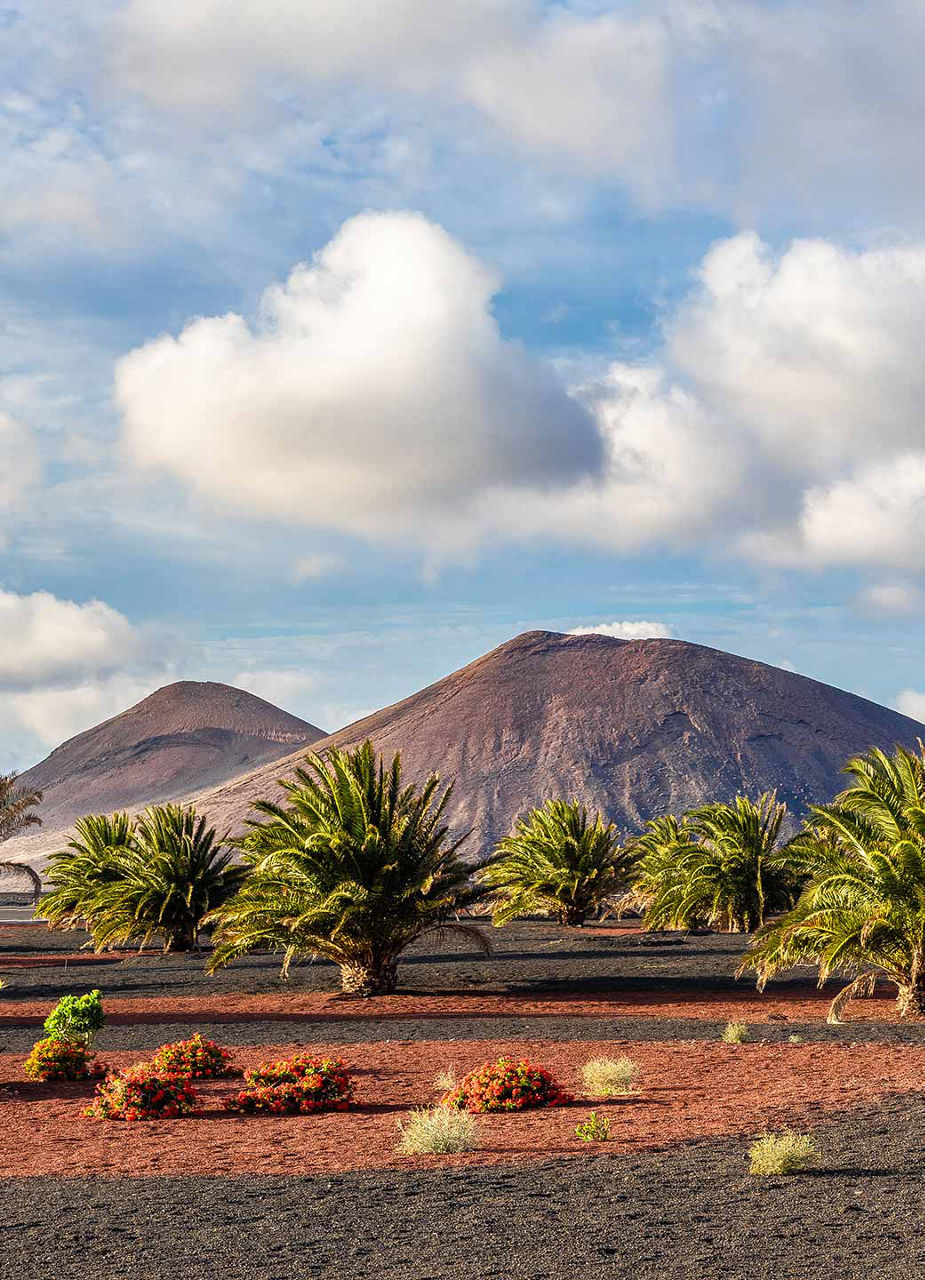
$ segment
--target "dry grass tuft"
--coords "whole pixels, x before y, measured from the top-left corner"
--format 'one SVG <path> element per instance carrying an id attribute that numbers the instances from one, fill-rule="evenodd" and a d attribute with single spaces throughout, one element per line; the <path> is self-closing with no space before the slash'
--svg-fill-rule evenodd
<path id="1" fill-rule="evenodd" d="M 780 1133 L 766 1133 L 757 1138 L 749 1150 L 751 1174 L 760 1176 L 783 1175 L 794 1173 L 806 1167 L 814 1160 L 816 1153 L 815 1140 L 809 1135 L 787 1130 Z"/>
<path id="2" fill-rule="evenodd" d="M 605 1098 L 625 1095 L 633 1092 L 640 1073 L 640 1066 L 625 1056 L 618 1059 L 601 1057 L 590 1060 L 583 1065 L 580 1071 L 580 1078 L 585 1092 L 592 1097 Z"/>
<path id="3" fill-rule="evenodd" d="M 459 1083 L 456 1071 L 454 1067 L 450 1067 L 438 1072 L 434 1078 L 433 1082 L 435 1090 L 441 1093 L 446 1093 L 455 1089 Z"/>
<path id="4" fill-rule="evenodd" d="M 740 1044 L 746 1042 L 750 1037 L 748 1028 L 746 1024 L 739 1022 L 729 1022 L 724 1029 L 722 1035 L 723 1042 L 730 1044 Z"/>
<path id="5" fill-rule="evenodd" d="M 412 1110 L 405 1121 L 397 1120 L 400 1137 L 397 1150 L 405 1155 L 462 1153 L 473 1150 L 478 1146 L 478 1126 L 473 1116 L 466 1112 L 437 1107 Z"/>

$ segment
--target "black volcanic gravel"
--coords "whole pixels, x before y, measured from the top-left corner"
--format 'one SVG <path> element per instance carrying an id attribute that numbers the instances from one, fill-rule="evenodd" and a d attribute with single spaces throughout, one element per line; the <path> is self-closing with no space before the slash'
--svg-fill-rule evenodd
<path id="1" fill-rule="evenodd" d="M 634 1155 L 624 1163 L 594 1156 L 525 1167 L 341 1175 L 315 1178 L 13 1179 L 0 1181 L 0 1222 L 5 1229 L 0 1264 L 1 1280 L 44 1280 L 73 1274 L 87 1280 L 295 1280 L 305 1277 L 345 1280 L 551 1280 L 579 1276 L 594 1280 L 731 1277 L 735 1280 L 844 1280 L 910 1278 L 925 1272 L 925 1222 L 922 1169 L 925 1152 L 925 1102 L 919 1095 L 894 1097 L 878 1107 L 847 1115 L 816 1130 L 819 1167 L 788 1178 L 758 1179 L 746 1174 L 746 1142 L 723 1140 Z"/>

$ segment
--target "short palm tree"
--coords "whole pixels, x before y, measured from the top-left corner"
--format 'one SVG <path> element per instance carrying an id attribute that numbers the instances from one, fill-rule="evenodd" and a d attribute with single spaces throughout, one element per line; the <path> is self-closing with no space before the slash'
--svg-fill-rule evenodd
<path id="1" fill-rule="evenodd" d="M 854 997 L 872 993 L 878 977 L 896 984 L 900 1017 L 925 1017 L 925 749 L 919 742 L 919 754 L 898 747 L 891 757 L 877 748 L 848 762 L 845 770 L 854 781 L 832 804 L 813 808 L 805 830 L 791 843 L 790 852 L 807 881 L 797 904 L 779 920 L 769 924 L 754 940 L 741 968 L 756 970 L 760 987 L 781 970 L 801 962 L 817 965 L 820 986 L 830 977 L 844 976 L 851 979 L 831 1004 L 829 1019 L 837 1022 L 845 1005 Z"/>
<path id="2" fill-rule="evenodd" d="M 238 888 L 245 870 L 231 863 L 232 851 L 222 849 L 213 829 L 191 808 L 170 805 L 151 807 L 133 821 L 125 814 L 89 816 L 76 822 L 76 836 L 64 850 L 52 855 L 48 878 L 53 887 L 42 903 L 42 914 L 52 928 L 87 928 L 97 951 L 135 940 L 142 947 L 155 938 L 162 938 L 165 951 L 187 951 L 197 946 L 205 916 L 223 903 Z"/>
<path id="3" fill-rule="evenodd" d="M 648 856 L 642 858 L 633 898 L 644 906 L 647 929 L 682 929 L 704 925 L 728 932 L 747 932 L 762 926 L 767 916 L 791 905 L 798 889 L 787 847 L 777 845 L 787 806 L 777 803 L 775 793 L 763 793 L 756 802 L 738 795 L 732 803 L 711 803 L 689 812 L 680 824 L 673 819 L 663 819 L 639 843 L 649 842 Z"/>
<path id="4" fill-rule="evenodd" d="M 500 841 L 496 851 L 479 876 L 492 893 L 493 922 L 498 927 L 516 918 L 533 914 L 555 914 L 563 925 L 581 926 L 591 912 L 601 908 L 614 909 L 627 889 L 629 859 L 619 840 L 615 826 L 606 823 L 599 812 L 592 819 L 577 801 L 550 800 L 518 820 L 511 834 Z"/>
<path id="5" fill-rule="evenodd" d="M 4 775 L 0 774 L 0 843 L 24 831 L 27 827 L 41 825 L 41 818 L 34 811 L 42 801 L 42 791 L 26 786 L 17 785 L 17 775 L 13 773 Z"/>
<path id="6" fill-rule="evenodd" d="M 292 779 L 279 782 L 288 803 L 258 802 L 254 807 L 264 820 L 252 820 L 240 843 L 249 873 L 240 891 L 212 916 L 216 926 L 216 946 L 210 972 L 255 949 L 282 951 L 284 975 L 295 958 L 323 957 L 339 965 L 343 990 L 362 995 L 384 995 L 396 989 L 398 958 L 410 943 L 433 930 L 452 930 L 488 950 L 483 932 L 457 918 L 482 895 L 470 880 L 471 869 L 458 855 L 463 838 L 451 839 L 444 818 L 452 787 L 440 791 L 439 777 L 433 773 L 420 788 L 403 783 L 400 755 L 395 755 L 387 767 L 368 741 L 353 752 L 332 750 L 325 758 L 311 753 Z"/>

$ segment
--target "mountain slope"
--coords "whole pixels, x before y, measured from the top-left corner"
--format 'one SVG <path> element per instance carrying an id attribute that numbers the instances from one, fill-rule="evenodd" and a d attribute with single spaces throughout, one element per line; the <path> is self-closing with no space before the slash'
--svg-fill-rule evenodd
<path id="1" fill-rule="evenodd" d="M 218 683 L 180 682 L 160 689 L 130 709 L 65 742 L 42 761 L 21 775 L 22 782 L 45 792 L 40 811 L 45 834 L 70 825 L 80 814 L 139 808 L 151 802 L 173 798 L 217 784 L 323 738 L 323 731 L 247 692 Z M 43 839 L 41 833 L 23 840 Z"/>
<path id="2" fill-rule="evenodd" d="M 626 830 L 666 810 L 678 812 L 703 801 L 772 788 L 796 810 L 830 797 L 842 784 L 838 773 L 848 756 L 876 744 L 889 749 L 898 741 L 913 747 L 924 726 L 887 708 L 805 677 L 705 647 L 674 640 L 622 641 L 606 637 L 529 631 L 433 685 L 318 742 L 316 748 L 354 745 L 369 736 L 382 751 L 402 750 L 409 773 L 419 778 L 433 768 L 457 782 L 451 814 L 454 827 L 474 829 L 468 848 L 471 856 L 489 849 L 521 811 L 551 795 L 574 796 L 607 813 Z M 240 824 L 254 799 L 275 794 L 275 780 L 300 761 L 301 752 L 207 792 L 198 801 L 220 826 Z"/>

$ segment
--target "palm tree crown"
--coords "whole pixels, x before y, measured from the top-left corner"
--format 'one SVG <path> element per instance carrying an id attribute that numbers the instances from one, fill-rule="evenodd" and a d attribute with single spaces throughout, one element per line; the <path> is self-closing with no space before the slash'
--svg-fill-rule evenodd
<path id="1" fill-rule="evenodd" d="M 458 920 L 458 913 L 476 901 L 481 893 L 470 883 L 470 868 L 457 854 L 463 838 L 451 839 L 444 818 L 452 787 L 440 791 L 439 777 L 433 773 L 420 788 L 403 784 L 400 754 L 386 766 L 369 741 L 354 751 L 332 751 L 324 758 L 311 753 L 292 779 L 279 782 L 289 803 L 258 802 L 254 807 L 264 820 L 253 820 L 241 844 L 250 874 L 238 894 L 215 914 L 217 947 L 209 967 L 213 970 L 257 948 L 283 951 L 283 972 L 297 956 L 325 957 L 340 966 L 343 989 L 360 994 L 383 994 L 395 989 L 398 957 L 411 942 L 429 931 L 444 929 L 459 932 L 485 948 L 482 932 Z"/>
<path id="2" fill-rule="evenodd" d="M 757 971 L 760 988 L 778 971 L 801 962 L 818 965 L 819 984 L 838 974 L 853 978 L 831 1004 L 830 1019 L 836 1022 L 850 998 L 872 992 L 878 977 L 886 978 L 898 988 L 898 1007 L 902 1016 L 925 1015 L 925 749 L 920 742 L 918 754 L 899 747 L 891 757 L 877 748 L 848 762 L 845 770 L 854 782 L 829 805 L 813 807 L 806 829 L 791 844 L 788 851 L 807 883 L 794 909 L 759 933 L 741 967 Z"/>
<path id="3" fill-rule="evenodd" d="M 492 890 L 494 924 L 499 926 L 524 915 L 556 913 L 563 924 L 580 926 L 594 909 L 614 907 L 627 888 L 629 858 L 619 844 L 617 830 L 598 813 L 592 818 L 580 803 L 551 799 L 518 820 L 512 833 L 500 842 L 495 854 L 481 873 L 481 879 Z"/>
<path id="4" fill-rule="evenodd" d="M 41 825 L 41 818 L 33 811 L 42 801 L 42 791 L 33 788 L 17 785 L 17 774 L 0 774 L 0 843 L 20 833 L 28 827 Z"/>
<path id="5" fill-rule="evenodd" d="M 53 855 L 48 877 L 54 889 L 42 902 L 42 913 L 52 927 L 87 928 L 97 950 L 136 940 L 142 946 L 155 937 L 163 939 L 165 950 L 189 950 L 197 944 L 204 917 L 235 891 L 244 875 L 242 868 L 231 865 L 231 852 L 220 848 L 215 831 L 193 809 L 171 805 L 151 807 L 133 821 L 125 814 L 88 816 L 76 822 L 76 835 L 67 848 Z"/>
<path id="6" fill-rule="evenodd" d="M 671 817 L 655 820 L 637 843 L 641 856 L 632 900 L 644 906 L 646 926 L 651 929 L 679 929 L 706 926 L 730 932 L 746 932 L 761 926 L 768 914 L 788 907 L 795 897 L 796 883 L 789 865 L 787 847 L 777 847 L 787 806 L 777 803 L 775 793 L 763 793 L 756 802 L 738 795 L 732 803 L 712 803 L 690 811 L 681 822 Z"/>

